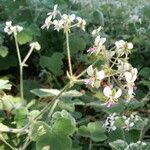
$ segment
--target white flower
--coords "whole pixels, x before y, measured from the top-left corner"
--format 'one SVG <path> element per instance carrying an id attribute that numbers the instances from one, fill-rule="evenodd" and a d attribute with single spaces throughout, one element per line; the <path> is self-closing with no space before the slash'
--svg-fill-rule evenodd
<path id="1" fill-rule="evenodd" d="M 9 35 L 11 35 L 13 33 L 12 26 L 12 21 L 8 21 L 7 20 L 6 25 L 4 29 L 4 33 L 5 32 Z"/>
<path id="2" fill-rule="evenodd" d="M 134 81 L 136 80 L 138 71 L 137 70 L 136 68 L 132 68 L 131 72 L 125 72 L 125 78 L 127 82 L 128 91 L 129 99 L 133 98 L 133 94 L 134 94 L 133 90 L 134 86 Z"/>
<path id="3" fill-rule="evenodd" d="M 64 23 L 67 23 L 65 24 L 71 25 L 71 24 L 75 19 L 76 15 L 75 17 L 75 14 L 67 15 L 68 14 L 63 14 L 62 17 L 63 21 L 64 19 Z"/>
<path id="4" fill-rule="evenodd" d="M 117 99 L 121 96 L 122 92 L 121 88 L 120 90 L 119 88 L 117 92 L 113 89 L 112 89 L 108 86 L 106 86 L 103 91 L 104 95 L 109 98 L 112 99 Z"/>
<path id="5" fill-rule="evenodd" d="M 123 117 L 124 121 L 124 124 L 123 128 L 128 131 L 131 129 L 129 128 L 131 128 L 135 125 L 133 121 L 130 117 L 126 118 L 128 117 Z"/>
<path id="6" fill-rule="evenodd" d="M 53 21 L 52 23 L 52 16 L 48 16 L 45 20 L 45 22 L 43 26 L 40 28 L 45 29 L 43 28 L 49 29 L 50 25 L 52 25 Z"/>
<path id="7" fill-rule="evenodd" d="M 126 53 L 126 50 L 131 50 L 133 47 L 133 45 L 130 41 L 129 43 L 122 40 L 117 41 L 115 42 L 117 53 L 118 51 L 118 54 L 122 56 L 123 55 Z"/>
<path id="8" fill-rule="evenodd" d="M 11 33 L 17 34 L 17 32 L 21 32 L 23 29 L 23 27 L 18 25 L 14 26 L 12 26 L 12 21 L 8 21 L 7 20 L 6 25 L 4 29 L 4 33 L 5 32 L 9 35 L 13 34 Z"/>
<path id="9" fill-rule="evenodd" d="M 130 71 L 132 72 L 125 72 L 125 78 L 128 83 L 132 83 L 136 80 L 138 71 L 136 70 L 138 69 L 134 68 Z"/>
<path id="10" fill-rule="evenodd" d="M 115 122 L 118 118 L 118 115 L 117 117 L 115 113 L 111 114 L 113 115 L 109 115 L 105 121 L 104 125 L 103 123 L 104 128 L 105 126 L 108 132 L 116 130 L 118 128 L 115 126 Z"/>
<path id="11" fill-rule="evenodd" d="M 96 37 L 95 40 L 94 44 L 98 47 L 100 47 L 105 43 L 106 39 L 107 38 L 101 38 L 100 35 Z"/>
<path id="12" fill-rule="evenodd" d="M 57 30 L 59 33 L 59 30 L 63 28 L 63 24 L 64 24 L 63 20 L 54 20 L 53 22 L 54 26 L 54 30 Z"/>
<path id="13" fill-rule="evenodd" d="M 108 101 L 106 105 L 107 107 L 111 107 L 114 103 L 115 105 L 115 101 L 121 96 L 122 92 L 122 90 L 120 89 L 118 89 L 117 93 L 115 89 L 112 89 L 108 86 L 106 86 L 103 90 L 104 95 L 108 98 Z"/>
<path id="14" fill-rule="evenodd" d="M 105 75 L 105 72 L 103 70 L 99 71 L 95 70 L 94 72 L 94 70 L 92 66 L 93 65 L 89 66 L 87 70 L 87 74 L 92 77 L 93 76 L 97 77 L 95 78 L 99 80 L 100 80 L 104 79 Z"/>
<path id="15" fill-rule="evenodd" d="M 41 48 L 41 47 L 39 43 L 37 42 L 32 42 L 30 45 L 30 47 L 37 50 L 38 52 Z"/>
<path id="16" fill-rule="evenodd" d="M 102 28 L 103 27 L 99 26 L 100 27 L 92 31 L 92 33 L 91 33 L 93 37 L 98 36 L 100 31 Z"/>
<path id="17" fill-rule="evenodd" d="M 47 15 L 51 16 L 54 20 L 56 16 L 60 13 L 57 9 L 58 8 L 58 4 L 54 5 L 54 7 L 53 12 L 48 13 Z"/>
<path id="18" fill-rule="evenodd" d="M 75 18 L 78 20 L 78 27 L 80 27 L 84 32 L 85 30 L 86 21 L 80 17 Z"/>
<path id="19" fill-rule="evenodd" d="M 131 63 L 130 65 L 127 61 L 123 61 L 120 59 L 118 59 L 118 65 L 117 66 L 119 71 L 122 72 L 128 72 L 126 71 L 130 70 L 131 66 Z"/>
<path id="20" fill-rule="evenodd" d="M 54 24 L 53 23 L 52 19 L 56 19 L 54 18 L 59 14 L 61 13 L 57 10 L 58 5 L 57 4 L 55 5 L 54 6 L 53 12 L 51 12 L 47 14 L 48 16 L 45 20 L 45 21 L 44 25 L 40 28 L 45 29 L 43 28 L 49 29 L 50 25 Z"/>
<path id="21" fill-rule="evenodd" d="M 87 74 L 89 75 L 89 79 L 85 79 L 85 84 L 89 85 L 93 87 L 96 80 L 101 80 L 105 78 L 105 72 L 103 70 L 99 71 L 96 70 L 98 69 L 93 69 L 92 65 L 88 67 L 87 70 Z"/>

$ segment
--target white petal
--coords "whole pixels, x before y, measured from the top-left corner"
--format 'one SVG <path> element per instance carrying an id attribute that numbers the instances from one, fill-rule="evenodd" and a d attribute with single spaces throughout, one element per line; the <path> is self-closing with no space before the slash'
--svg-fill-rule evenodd
<path id="1" fill-rule="evenodd" d="M 136 80 L 138 71 L 137 70 L 135 67 L 132 71 L 132 82 L 134 82 Z"/>
<path id="2" fill-rule="evenodd" d="M 106 38 L 101 38 L 101 44 L 104 44 L 106 40 Z"/>
<path id="3" fill-rule="evenodd" d="M 75 14 L 71 14 L 70 16 L 70 20 L 73 21 L 74 21 L 75 17 Z"/>
<path id="4" fill-rule="evenodd" d="M 6 24 L 6 26 L 12 26 L 12 21 L 7 21 Z"/>
<path id="5" fill-rule="evenodd" d="M 92 76 L 94 72 L 92 65 L 90 65 L 87 69 L 87 74 L 90 76 Z"/>
<path id="6" fill-rule="evenodd" d="M 132 49 L 133 47 L 133 45 L 130 41 L 128 44 L 128 49 Z"/>
<path id="7" fill-rule="evenodd" d="M 68 15 L 64 14 L 62 16 L 63 19 L 67 19 L 68 17 Z"/>
<path id="8" fill-rule="evenodd" d="M 100 35 L 96 37 L 95 40 L 95 44 L 97 47 L 100 41 Z"/>
<path id="9" fill-rule="evenodd" d="M 122 93 L 122 90 L 120 88 L 115 94 L 114 98 L 116 98 L 116 99 L 120 97 Z"/>
<path id="10" fill-rule="evenodd" d="M 54 5 L 54 11 L 58 10 L 57 9 L 58 5 L 59 4 Z"/>
<path id="11" fill-rule="evenodd" d="M 100 25 L 99 28 L 97 30 L 99 33 L 102 28 Z"/>
<path id="12" fill-rule="evenodd" d="M 104 95 L 109 98 L 110 96 L 111 98 L 112 93 L 111 88 L 108 86 L 106 86 L 103 91 Z"/>
<path id="13" fill-rule="evenodd" d="M 96 73 L 96 78 L 100 80 L 104 79 L 105 77 L 105 72 L 102 70 Z"/>
<path id="14" fill-rule="evenodd" d="M 82 20 L 82 18 L 81 17 L 79 17 L 75 18 L 77 19 L 80 24 Z"/>
<path id="15" fill-rule="evenodd" d="M 128 83 L 130 83 L 132 78 L 132 74 L 129 72 L 125 72 L 125 78 Z"/>

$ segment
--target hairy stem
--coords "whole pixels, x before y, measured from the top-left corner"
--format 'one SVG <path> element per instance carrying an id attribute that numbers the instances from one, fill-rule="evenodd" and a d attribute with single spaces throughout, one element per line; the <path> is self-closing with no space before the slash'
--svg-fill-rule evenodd
<path id="1" fill-rule="evenodd" d="M 13 150 L 17 150 L 17 149 L 10 145 L 4 138 L 0 133 L 0 139 L 9 147 Z"/>
<path id="2" fill-rule="evenodd" d="M 19 46 L 17 40 L 17 34 L 14 32 L 15 43 L 16 47 L 17 53 L 19 64 L 19 68 L 20 72 L 19 70 L 20 74 L 20 91 L 21 99 L 24 100 L 23 86 L 23 69 L 21 57 Z"/>
<path id="3" fill-rule="evenodd" d="M 62 93 L 66 91 L 66 90 L 70 88 L 70 81 L 68 84 L 67 83 L 65 87 L 64 87 L 60 93 L 61 93 L 61 94 L 54 102 L 52 106 L 48 115 L 49 119 L 50 118 L 54 111 L 60 99 L 59 98 L 62 94 Z"/>
<path id="4" fill-rule="evenodd" d="M 66 37 L 67 51 L 68 62 L 69 68 L 69 72 L 71 76 L 73 75 L 72 70 L 71 57 L 70 51 L 69 40 L 69 36 L 67 31 L 66 33 Z"/>
<path id="5" fill-rule="evenodd" d="M 29 51 L 25 57 L 22 62 L 22 65 L 23 67 L 30 56 L 34 49 L 34 47 L 31 47 Z"/>

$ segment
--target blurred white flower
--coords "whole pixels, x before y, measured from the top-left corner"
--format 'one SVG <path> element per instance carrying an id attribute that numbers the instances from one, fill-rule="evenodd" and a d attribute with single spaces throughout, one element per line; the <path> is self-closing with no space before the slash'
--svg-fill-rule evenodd
<path id="1" fill-rule="evenodd" d="M 41 48 L 41 47 L 39 43 L 37 42 L 32 42 L 30 45 L 30 47 L 37 50 L 38 52 Z"/>
<path id="2" fill-rule="evenodd" d="M 118 40 L 120 41 L 116 41 L 115 44 L 117 53 L 121 56 L 125 54 L 127 50 L 131 50 L 133 47 L 133 45 L 130 41 L 129 43 L 122 40 Z"/>
<path id="3" fill-rule="evenodd" d="M 86 21 L 80 17 L 75 18 L 77 19 L 78 23 L 79 24 L 76 26 L 80 27 L 84 32 L 85 30 Z"/>
<path id="4" fill-rule="evenodd" d="M 93 87 L 94 87 L 94 84 L 96 80 L 101 80 L 105 78 L 105 72 L 103 70 L 99 71 L 96 70 L 98 69 L 93 69 L 92 65 L 87 68 L 87 73 L 89 77 L 89 79 L 85 79 L 85 84 L 89 85 Z"/>
<path id="5" fill-rule="evenodd" d="M 43 28 L 49 29 L 50 25 L 54 24 L 53 23 L 52 20 L 52 16 L 48 16 L 45 20 L 45 22 L 43 26 L 40 28 L 45 29 Z"/>
<path id="6" fill-rule="evenodd" d="M 55 18 L 59 13 L 60 15 L 60 12 L 56 9 L 58 8 L 58 4 L 56 4 L 55 6 L 54 4 L 53 12 L 49 12 L 47 15 L 51 16 L 54 20 Z"/>
<path id="7" fill-rule="evenodd" d="M 92 34 L 93 38 L 94 37 L 98 36 L 102 28 L 100 25 L 97 29 L 93 30 L 91 34 Z"/>
<path id="8" fill-rule="evenodd" d="M 5 32 L 9 35 L 14 34 L 12 33 L 17 34 L 17 32 L 21 32 L 23 29 L 23 27 L 18 25 L 14 26 L 12 26 L 12 21 L 8 21 L 7 20 L 6 25 L 4 29 L 4 33 Z"/>
<path id="9" fill-rule="evenodd" d="M 105 43 L 106 39 L 107 38 L 101 38 L 99 34 L 95 39 L 95 43 L 94 41 L 95 46 L 100 47 Z"/>
<path id="10" fill-rule="evenodd" d="M 73 21 L 74 21 L 76 17 L 75 14 L 67 15 L 68 14 L 64 14 L 63 13 L 62 18 L 65 24 L 69 25 L 70 26 Z"/>
<path id="11" fill-rule="evenodd" d="M 120 72 L 120 73 L 122 72 L 126 72 L 130 70 L 131 66 L 131 64 L 130 64 L 126 61 L 124 61 L 120 59 L 118 59 L 118 66 L 117 64 L 118 69 Z"/>
<path id="12" fill-rule="evenodd" d="M 54 20 L 53 22 L 54 26 L 54 30 L 57 30 L 59 33 L 59 30 L 63 28 L 63 24 L 64 24 L 63 20 Z"/>
<path id="13" fill-rule="evenodd" d="M 116 113 L 111 114 L 113 115 L 109 115 L 105 121 L 105 123 L 103 124 L 104 128 L 105 126 L 108 132 L 116 130 L 117 128 L 115 125 L 115 121 L 119 118 L 116 114 Z"/>
<path id="14" fill-rule="evenodd" d="M 120 89 L 119 88 L 116 92 L 116 90 L 111 88 L 108 86 L 106 86 L 103 90 L 104 95 L 108 98 L 107 107 L 111 107 L 115 102 L 122 94 L 122 90 Z"/>
<path id="15" fill-rule="evenodd" d="M 138 71 L 137 70 L 136 68 L 132 68 L 131 72 L 125 72 L 125 78 L 127 82 L 127 85 L 129 98 L 133 98 L 134 96 L 133 97 L 134 93 L 133 90 L 135 85 L 134 82 L 136 80 Z"/>
<path id="16" fill-rule="evenodd" d="M 130 22 L 133 22 L 131 23 L 136 22 L 142 23 L 142 21 L 140 17 L 136 14 L 132 14 L 134 15 L 130 15 Z"/>

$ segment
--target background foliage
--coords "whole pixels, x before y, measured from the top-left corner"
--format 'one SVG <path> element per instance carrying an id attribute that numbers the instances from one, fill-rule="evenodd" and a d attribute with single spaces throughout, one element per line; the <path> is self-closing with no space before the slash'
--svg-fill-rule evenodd
<path id="1" fill-rule="evenodd" d="M 40 29 L 48 12 L 53 9 L 54 4 L 58 4 L 63 13 L 74 13 L 86 19 L 87 23 L 86 34 L 75 29 L 70 36 L 70 47 L 72 56 L 74 72 L 79 73 L 90 63 L 86 55 L 86 50 L 91 44 L 91 31 L 100 24 L 103 28 L 102 35 L 107 38 L 107 48 L 113 45 L 115 41 L 121 39 L 132 42 L 134 46 L 133 52 L 130 56 L 130 61 L 134 67 L 138 68 L 139 74 L 137 82 L 136 99 L 127 106 L 121 103 L 114 107 L 109 109 L 101 105 L 101 101 L 103 101 L 103 97 L 101 91 L 92 91 L 84 86 L 76 86 L 77 91 L 86 92 L 81 98 L 77 93 L 72 97 L 63 97 L 58 105 L 57 110 L 53 116 L 52 121 L 49 125 L 41 121 L 35 123 L 31 136 L 32 142 L 27 148 L 41 150 L 43 146 L 49 145 L 52 150 L 76 150 L 92 148 L 101 150 L 106 149 L 120 149 L 117 146 L 124 142 L 122 133 L 120 127 L 114 132 L 108 134 L 102 124 L 109 113 L 116 112 L 120 114 L 126 114 L 135 113 L 140 114 L 143 118 L 147 118 L 150 112 L 149 110 L 150 106 L 148 103 L 149 97 L 148 93 L 150 88 L 150 67 L 149 69 L 150 61 L 150 44 L 149 40 L 150 34 L 150 3 L 146 1 L 99 1 L 59 0 L 24 0 L 20 1 L 6 0 L 0 0 L 0 77 L 4 79 L 9 79 L 13 86 L 11 91 L 6 90 L 7 95 L 3 96 L 3 101 L 0 101 L 0 122 L 13 127 L 23 127 L 26 123 L 42 106 L 47 104 L 50 99 L 45 98 L 45 95 L 38 99 L 35 89 L 42 88 L 46 88 L 61 89 L 66 82 L 66 74 L 65 70 L 67 70 L 66 47 L 65 38 L 63 34 L 52 30 L 47 31 Z M 24 80 L 26 105 L 19 99 L 19 89 L 18 62 L 13 38 L 9 38 L 3 31 L 6 21 L 10 20 L 24 27 L 24 31 L 18 34 L 18 43 L 19 41 L 22 57 L 27 52 L 29 43 L 33 40 L 39 41 L 42 49 L 40 52 L 34 52 L 28 62 L 29 67 L 25 68 Z M 19 139 L 14 134 L 4 134 L 3 136 L 13 145 L 19 147 L 26 138 L 21 135 Z M 125 134 L 128 143 L 134 142 L 138 141 L 141 127 L 140 127 Z M 148 126 L 146 125 L 143 139 L 148 142 L 149 136 Z M 45 134 L 40 136 L 37 128 L 42 125 Z M 9 147 L 5 146 L 0 142 L 0 149 L 9 149 Z M 149 147 L 144 149 L 149 149 Z"/>

